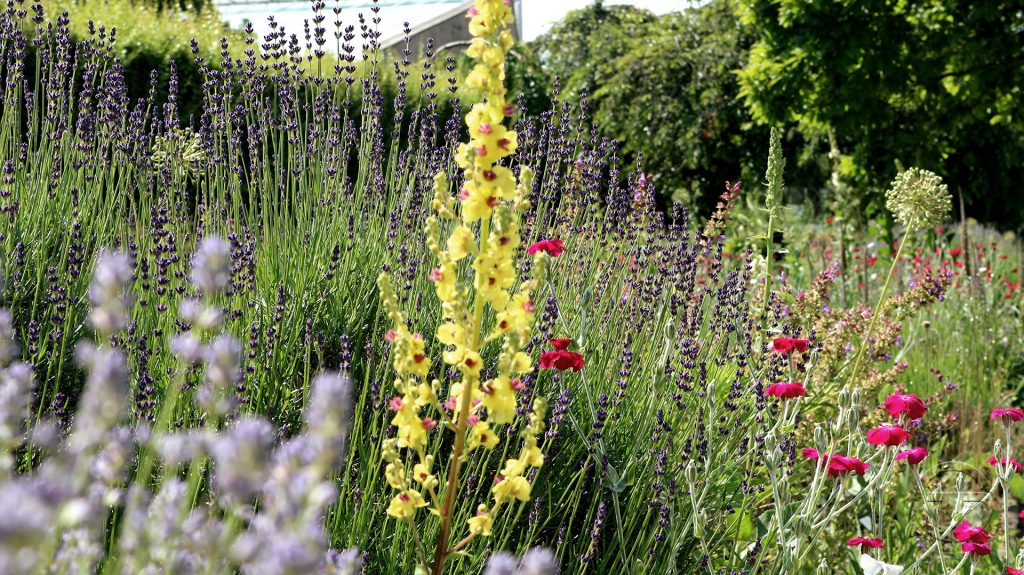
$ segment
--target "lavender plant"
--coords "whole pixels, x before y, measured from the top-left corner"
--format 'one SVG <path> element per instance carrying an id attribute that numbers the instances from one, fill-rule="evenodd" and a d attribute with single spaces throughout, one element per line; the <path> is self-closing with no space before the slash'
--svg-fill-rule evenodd
<path id="1" fill-rule="evenodd" d="M 322 522 L 324 508 L 334 497 L 335 487 L 331 477 L 344 458 L 351 417 L 350 384 L 346 376 L 325 372 L 314 380 L 302 432 L 274 449 L 275 432 L 268 422 L 249 416 L 236 419 L 223 430 L 182 431 L 123 425 L 128 401 L 128 369 L 123 352 L 108 345 L 82 342 L 77 355 L 89 375 L 68 436 L 55 442 L 45 422 L 37 423 L 32 442 L 53 454 L 33 463 L 35 469 L 28 475 L 5 474 L 0 485 L 0 498 L 18 510 L 0 534 L 0 562 L 14 573 L 54 572 L 155 573 L 161 572 L 250 573 L 357 573 L 361 559 L 357 552 L 330 552 Z M 93 328 L 107 339 L 122 328 L 128 300 L 126 288 L 132 277 L 124 254 L 101 254 L 90 290 Z M 33 375 L 28 365 L 4 365 L 1 375 L 5 430 L 29 417 L 26 412 Z M 220 239 L 209 238 L 195 258 L 194 274 L 213 279 L 205 288 L 211 291 L 224 286 L 217 279 L 222 269 L 215 257 Z M 201 494 L 179 477 L 179 468 L 202 459 L 208 452 L 213 458 L 212 481 Z M 151 489 L 149 451 L 162 453 L 160 478 Z M 9 459 L 23 433 L 6 433 L 3 454 Z M 206 369 L 208 382 L 223 375 L 210 375 L 221 369 L 214 360 Z M 139 464 L 134 482 L 129 477 L 137 447 Z"/>

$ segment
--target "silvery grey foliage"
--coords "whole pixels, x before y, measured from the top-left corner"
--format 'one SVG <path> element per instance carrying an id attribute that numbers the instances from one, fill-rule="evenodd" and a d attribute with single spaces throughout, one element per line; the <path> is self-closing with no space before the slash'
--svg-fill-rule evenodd
<path id="1" fill-rule="evenodd" d="M 322 523 L 326 506 L 337 498 L 333 477 L 344 458 L 351 415 L 350 384 L 346 376 L 324 373 L 313 380 L 303 432 L 275 448 L 275 429 L 266 421 L 245 415 L 218 431 L 219 420 L 233 406 L 231 392 L 239 373 L 241 347 L 233 337 L 222 333 L 204 347 L 195 336 L 173 340 L 182 366 L 204 359 L 205 381 L 196 399 L 207 411 L 208 428 L 169 432 L 159 426 L 123 427 L 129 403 L 128 369 L 124 353 L 107 345 L 80 344 L 77 359 L 88 375 L 69 433 L 63 440 L 51 421 L 41 420 L 26 434 L 32 385 L 31 367 L 14 361 L 18 353 L 7 312 L 0 313 L 0 480 L 0 573 L 14 575 L 37 573 L 96 574 L 102 563 L 105 574 L 307 574 L 355 575 L 361 567 L 358 552 L 330 550 Z M 130 276 L 124 257 L 106 253 L 98 264 L 91 293 L 94 325 L 103 343 L 124 325 L 117 309 L 130 297 L 122 291 Z M 221 245 L 204 242 L 205 252 L 196 258 L 203 290 L 222 289 Z M 15 473 L 13 453 L 28 436 L 40 460 L 28 472 Z M 209 456 L 211 485 L 200 491 L 198 483 Z M 111 533 L 109 520 L 113 509 L 120 509 L 118 530 Z M 177 473 L 185 466 L 201 471 L 183 481 Z M 164 470 L 153 489 L 152 470 Z M 158 466 L 141 464 L 156 459 Z"/>
<path id="2" fill-rule="evenodd" d="M 518 560 L 511 554 L 507 552 L 500 552 L 493 555 L 489 558 L 484 575 L 557 575 L 560 571 L 552 550 L 537 547 L 529 550 Z"/>

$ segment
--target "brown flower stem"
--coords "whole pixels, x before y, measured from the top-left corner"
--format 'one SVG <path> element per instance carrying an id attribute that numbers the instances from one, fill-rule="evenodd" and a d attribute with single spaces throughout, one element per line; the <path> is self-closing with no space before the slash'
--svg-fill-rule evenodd
<path id="1" fill-rule="evenodd" d="M 457 493 L 460 470 L 468 431 L 467 421 L 470 413 L 473 391 L 477 383 L 477 377 L 464 375 L 459 415 L 456 425 L 456 441 L 453 449 L 440 517 L 439 535 L 431 575 L 442 575 L 444 563 L 449 553 L 447 549 L 450 532 L 454 504 Z M 483 318 L 483 298 L 477 293 L 474 308 L 472 347 L 477 349 Z M 480 254 L 486 250 L 489 231 L 489 217 L 481 220 L 480 233 Z"/>
<path id="2" fill-rule="evenodd" d="M 479 531 L 475 531 L 464 538 L 446 552 L 450 554 L 454 553 L 458 551 L 467 544 L 475 538 L 479 533 Z"/>

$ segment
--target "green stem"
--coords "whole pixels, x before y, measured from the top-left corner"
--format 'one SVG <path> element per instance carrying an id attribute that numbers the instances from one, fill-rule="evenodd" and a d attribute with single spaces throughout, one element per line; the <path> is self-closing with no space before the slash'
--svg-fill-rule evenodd
<path id="1" fill-rule="evenodd" d="M 907 226 L 895 256 L 887 274 L 886 280 L 881 290 L 867 330 L 864 335 L 851 373 L 848 381 L 853 382 L 859 374 L 860 367 L 879 317 L 884 304 L 886 295 L 910 233 L 914 229 L 912 221 Z"/>

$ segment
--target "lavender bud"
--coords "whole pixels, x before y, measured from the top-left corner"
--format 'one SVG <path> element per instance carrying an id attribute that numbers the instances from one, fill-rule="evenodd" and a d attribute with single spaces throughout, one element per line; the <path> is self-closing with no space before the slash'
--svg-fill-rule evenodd
<path id="1" fill-rule="evenodd" d="M 521 575 L 557 575 L 559 572 L 559 567 L 555 558 L 554 553 L 549 549 L 536 547 L 527 551 L 522 558 L 519 573 Z"/>
<path id="2" fill-rule="evenodd" d="M 32 369 L 30 365 L 23 363 L 17 363 L 0 372 L 0 449 L 9 450 L 20 444 L 22 432 L 22 424 L 30 415 L 29 407 L 33 385 Z"/>
<path id="3" fill-rule="evenodd" d="M 12 361 L 18 358 L 19 350 L 17 343 L 15 341 L 15 333 L 12 320 L 11 312 L 6 309 L 0 309 L 0 368 L 7 366 Z"/>
<path id="4" fill-rule="evenodd" d="M 199 431 L 188 431 L 190 432 L 168 433 L 157 436 L 155 443 L 155 448 L 168 467 L 176 467 L 189 462 L 203 455 L 205 450 L 206 442 L 206 435 Z"/>
<path id="5" fill-rule="evenodd" d="M 206 383 L 199 391 L 197 399 L 200 404 L 205 410 L 214 415 L 225 415 L 234 405 L 234 386 L 240 377 L 241 347 L 238 341 L 232 335 L 222 334 L 213 340 L 205 349 L 205 369 Z"/>
<path id="6" fill-rule="evenodd" d="M 348 377 L 332 372 L 323 372 L 316 377 L 312 383 L 308 405 L 305 416 L 307 433 L 310 437 L 310 442 L 321 463 L 329 468 L 336 467 L 344 455 L 351 415 L 351 387 Z"/>
<path id="7" fill-rule="evenodd" d="M 516 575 L 518 571 L 517 561 L 513 555 L 507 552 L 500 552 L 491 556 L 488 560 L 484 575 Z"/>
<path id="8" fill-rule="evenodd" d="M 325 565 L 322 571 L 327 575 L 357 575 L 361 572 L 362 562 L 361 555 L 357 549 L 351 549 L 341 552 L 333 550 L 328 551 L 325 557 Z"/>
<path id="9" fill-rule="evenodd" d="M 52 503 L 40 493 L 39 484 L 19 482 L 8 482 L 0 486 L 0 509 L 5 510 L 0 515 L 0 565 L 4 565 L 12 573 L 32 573 L 39 567 L 38 542 L 52 536 L 51 530 L 54 523 L 55 509 Z"/>
<path id="10" fill-rule="evenodd" d="M 77 350 L 78 362 L 88 370 L 89 374 L 76 416 L 74 428 L 70 441 L 71 451 L 80 453 L 103 443 L 109 430 L 120 420 L 128 398 L 127 368 L 124 356 L 120 352 L 107 348 L 96 348 L 90 344 L 81 344 Z"/>
<path id="11" fill-rule="evenodd" d="M 216 236 L 211 236 L 204 239 L 196 251 L 193 259 L 191 280 L 200 292 L 206 295 L 212 295 L 218 293 L 226 288 L 230 280 L 230 243 Z"/>
<path id="12" fill-rule="evenodd" d="M 190 331 L 182 334 L 178 334 L 171 337 L 169 345 L 172 352 L 182 363 L 189 364 L 194 364 L 202 360 L 204 353 L 204 349 L 202 343 Z"/>
<path id="13" fill-rule="evenodd" d="M 271 425 L 264 420 L 246 417 L 238 421 L 225 433 L 214 437 L 210 444 L 210 451 L 216 466 L 215 482 L 232 500 L 239 502 L 245 502 L 258 491 L 265 480 L 269 458 L 274 439 L 274 431 Z"/>
<path id="14" fill-rule="evenodd" d="M 90 316 L 91 324 L 104 339 L 125 328 L 129 322 L 128 311 L 131 304 L 130 295 L 125 292 L 125 287 L 132 278 L 132 270 L 129 258 L 124 253 L 104 251 L 99 255 L 89 291 L 89 296 L 93 306 Z"/>

